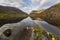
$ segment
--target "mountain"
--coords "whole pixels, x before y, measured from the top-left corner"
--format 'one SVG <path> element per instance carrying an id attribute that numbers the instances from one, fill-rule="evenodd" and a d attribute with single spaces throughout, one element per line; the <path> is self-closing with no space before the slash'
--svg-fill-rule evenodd
<path id="1" fill-rule="evenodd" d="M 20 21 L 28 16 L 26 13 L 17 8 L 13 7 L 5 6 L 1 6 L 0 4 L 0 26 L 7 23 L 15 23 Z"/>
<path id="2" fill-rule="evenodd" d="M 1 6 L 0 4 L 0 13 L 4 12 L 5 13 L 11 13 L 9 14 L 14 13 L 26 13 L 17 8 L 8 6 Z"/>
<path id="3" fill-rule="evenodd" d="M 42 11 L 43 13 L 44 9 L 41 10 L 36 10 L 32 11 L 30 15 L 33 20 L 41 20 L 42 22 L 42 19 L 37 17 L 40 17 L 38 16 Z"/>
<path id="4" fill-rule="evenodd" d="M 36 15 L 34 13 L 35 18 L 36 16 L 37 14 L 37 17 L 42 19 L 51 24 L 59 27 L 60 29 L 60 3 L 59 3 L 57 4 L 56 4 L 52 6 L 44 11 L 38 14 L 36 12 Z"/>

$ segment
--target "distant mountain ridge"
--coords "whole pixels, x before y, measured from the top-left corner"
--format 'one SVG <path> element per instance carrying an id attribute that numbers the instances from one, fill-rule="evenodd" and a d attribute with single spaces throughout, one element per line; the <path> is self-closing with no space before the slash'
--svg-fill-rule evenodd
<path id="1" fill-rule="evenodd" d="M 40 9 L 42 10 L 33 10 L 32 13 L 40 13 L 44 11 L 44 9 Z"/>
<path id="2" fill-rule="evenodd" d="M 46 9 L 41 9 L 43 10 L 33 10 L 30 15 L 33 20 L 38 20 L 42 21 L 41 17 L 40 19 L 38 15 Z"/>

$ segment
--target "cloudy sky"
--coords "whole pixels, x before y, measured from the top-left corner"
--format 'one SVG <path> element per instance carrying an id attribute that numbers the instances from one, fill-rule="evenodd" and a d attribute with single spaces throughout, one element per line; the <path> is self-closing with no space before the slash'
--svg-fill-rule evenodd
<path id="1" fill-rule="evenodd" d="M 9 6 L 11 6 L 16 7 L 28 13 L 32 11 L 32 10 L 36 10 L 43 9 L 47 8 L 59 2 L 60 2 L 60 0 L 0 0 L 0 5 Z"/>

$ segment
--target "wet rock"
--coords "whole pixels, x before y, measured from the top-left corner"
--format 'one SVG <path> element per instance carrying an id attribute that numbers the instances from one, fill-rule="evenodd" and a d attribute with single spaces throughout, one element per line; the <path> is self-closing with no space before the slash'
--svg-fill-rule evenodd
<path id="1" fill-rule="evenodd" d="M 4 31 L 3 34 L 7 37 L 9 37 L 12 33 L 11 29 L 8 29 Z"/>

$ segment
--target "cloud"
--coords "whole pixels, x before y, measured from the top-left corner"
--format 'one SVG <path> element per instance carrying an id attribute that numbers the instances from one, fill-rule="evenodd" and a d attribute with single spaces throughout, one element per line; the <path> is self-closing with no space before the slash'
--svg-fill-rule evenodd
<path id="1" fill-rule="evenodd" d="M 0 3 L 3 3 L 4 1 L 5 0 L 0 0 Z"/>
<path id="2" fill-rule="evenodd" d="M 37 5 L 37 9 L 38 9 L 47 2 L 49 1 L 47 0 L 43 0 L 39 1 L 39 4 Z"/>
<path id="3" fill-rule="evenodd" d="M 42 0 L 31 0 L 31 1 L 33 5 L 36 1 L 37 2 Z"/>
<path id="4" fill-rule="evenodd" d="M 9 6 L 11 6 L 16 7 L 28 13 L 29 12 L 33 11 L 31 10 L 36 10 L 40 9 L 47 8 L 55 4 L 56 3 L 60 2 L 60 0 L 0 0 L 0 5 Z"/>
<path id="5" fill-rule="evenodd" d="M 47 2 L 50 0 L 31 0 L 32 4 L 31 2 L 32 8 L 32 10 L 34 10 L 38 9 L 42 6 Z"/>
<path id="6" fill-rule="evenodd" d="M 37 7 L 39 3 L 41 0 L 31 0 L 31 6 L 32 10 L 38 9 L 37 8 Z"/>
<path id="7" fill-rule="evenodd" d="M 20 10 L 22 10 L 27 13 L 29 14 L 32 10 L 30 8 L 26 7 L 25 7 Z"/>
<path id="8" fill-rule="evenodd" d="M 8 6 L 19 7 L 23 5 L 25 3 L 21 0 L 20 1 L 18 0 L 1 0 L 3 1 L 0 0 L 0 5 Z"/>
<path id="9" fill-rule="evenodd" d="M 31 11 L 31 9 L 27 6 L 29 6 L 25 1 L 21 0 L 0 0 L 0 5 L 6 6 L 10 6 L 20 8 L 18 9 L 25 11 L 23 12 L 27 12 L 27 13 Z M 28 1 L 28 3 L 29 3 L 29 2 Z"/>
<path id="10" fill-rule="evenodd" d="M 40 7 L 39 5 L 38 10 L 40 8 L 45 9 L 43 8 L 48 8 L 57 3 L 60 2 L 60 0 L 42 0 L 40 3 Z"/>
<path id="11" fill-rule="evenodd" d="M 55 4 L 59 2 L 60 2 L 60 0 L 31 0 L 32 4 L 31 3 L 32 7 L 32 10 L 41 9 L 50 7 Z"/>
<path id="12" fill-rule="evenodd" d="M 40 2 L 40 6 L 44 5 L 48 0 L 41 0 Z"/>

